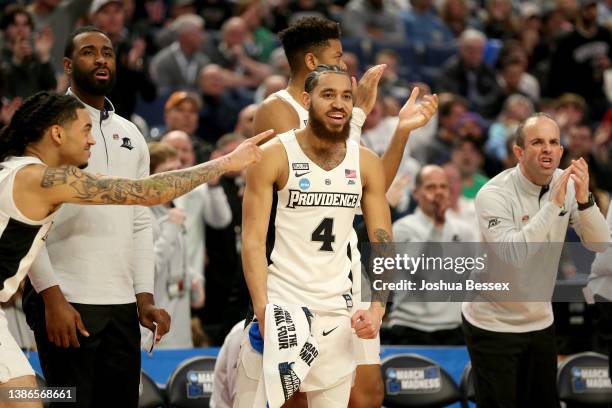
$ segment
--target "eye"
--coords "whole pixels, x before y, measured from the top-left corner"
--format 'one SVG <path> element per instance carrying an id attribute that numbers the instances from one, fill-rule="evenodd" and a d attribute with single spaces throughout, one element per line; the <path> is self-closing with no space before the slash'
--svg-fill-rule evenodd
<path id="1" fill-rule="evenodd" d="M 349 101 L 353 99 L 352 95 L 350 94 L 346 94 L 343 96 L 344 100 Z"/>

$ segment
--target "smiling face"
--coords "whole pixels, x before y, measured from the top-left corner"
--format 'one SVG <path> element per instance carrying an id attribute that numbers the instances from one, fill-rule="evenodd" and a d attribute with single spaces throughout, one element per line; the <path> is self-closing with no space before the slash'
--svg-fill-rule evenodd
<path id="1" fill-rule="evenodd" d="M 516 156 L 520 164 L 523 174 L 532 182 L 538 185 L 545 185 L 549 183 L 554 172 L 558 167 L 563 152 L 563 148 L 560 143 L 560 133 L 559 128 L 553 120 L 544 116 L 528 118 L 522 130 L 523 137 L 522 146 L 515 145 L 513 149 Z"/>
<path id="2" fill-rule="evenodd" d="M 330 72 L 320 74 L 317 84 L 312 90 L 310 94 L 306 93 L 304 94 L 306 105 L 309 109 L 309 121 L 308 126 L 312 127 L 313 132 L 317 137 L 331 141 L 347 140 L 350 129 L 350 117 L 353 107 L 353 99 L 351 81 L 345 73 Z"/>
<path id="3" fill-rule="evenodd" d="M 91 133 L 91 119 L 87 109 L 76 109 L 77 119 L 67 122 L 63 125 L 58 125 L 54 132 L 59 132 L 61 143 L 59 149 L 60 158 L 62 164 L 72 165 L 82 169 L 87 167 L 89 158 L 91 154 L 90 147 L 96 143 Z"/>
<path id="4" fill-rule="evenodd" d="M 107 36 L 99 32 L 86 32 L 76 36 L 73 40 L 74 48 L 71 59 L 66 59 L 65 65 L 67 72 L 71 77 L 73 85 L 88 94 L 100 96 L 108 94 L 114 85 L 116 69 L 115 55 L 111 41 Z"/>

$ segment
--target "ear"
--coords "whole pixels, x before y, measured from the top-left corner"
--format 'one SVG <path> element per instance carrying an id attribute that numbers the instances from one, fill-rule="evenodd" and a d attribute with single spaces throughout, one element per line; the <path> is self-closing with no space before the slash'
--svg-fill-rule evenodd
<path id="1" fill-rule="evenodd" d="M 64 57 L 63 60 L 63 66 L 65 74 L 70 75 L 72 74 L 72 61 L 70 58 Z"/>
<path id="2" fill-rule="evenodd" d="M 302 100 L 303 104 L 308 111 L 310 109 L 311 99 L 310 94 L 306 92 L 303 92 L 302 96 Z"/>
<path id="3" fill-rule="evenodd" d="M 518 161 L 521 161 L 522 158 L 524 153 L 524 149 L 517 145 L 513 145 L 512 150 L 513 148 L 513 152 Z"/>
<path id="4" fill-rule="evenodd" d="M 312 53 L 310 52 L 305 54 L 304 59 L 305 64 L 308 70 L 308 71 L 312 71 L 319 65 L 317 57 Z"/>
<path id="5" fill-rule="evenodd" d="M 58 125 L 52 125 L 49 130 L 53 142 L 59 146 L 63 144 L 65 140 L 63 133 L 63 129 Z"/>

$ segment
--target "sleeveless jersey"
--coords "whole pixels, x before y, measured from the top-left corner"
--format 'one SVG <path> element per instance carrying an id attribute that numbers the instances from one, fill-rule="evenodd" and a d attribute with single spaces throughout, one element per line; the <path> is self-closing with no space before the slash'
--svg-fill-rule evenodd
<path id="1" fill-rule="evenodd" d="M 267 283 L 269 302 L 283 304 L 287 303 L 304 305 L 316 311 L 334 312 L 348 315 L 352 306 L 351 289 L 351 260 L 348 254 L 348 248 L 353 230 L 352 226 L 356 209 L 361 199 L 362 189 L 359 164 L 359 145 L 348 139 L 345 159 L 331 171 L 325 171 L 307 157 L 300 147 L 293 130 L 278 136 L 287 153 L 289 176 L 286 184 L 277 194 L 274 228 L 274 244 L 271 252 Z"/>
<path id="2" fill-rule="evenodd" d="M 300 124 L 299 129 L 303 129 L 307 125 L 309 116 L 308 110 L 307 110 L 297 101 L 292 97 L 286 89 L 284 89 L 274 93 L 273 95 L 279 98 L 289 104 L 295 110 L 298 115 Z"/>
<path id="3" fill-rule="evenodd" d="M 0 163 L 0 302 L 5 302 L 15 293 L 21 281 L 25 276 L 33 261 L 41 248 L 45 243 L 46 237 L 57 211 L 51 214 L 42 220 L 36 221 L 29 219 L 22 214 L 15 205 L 13 198 L 13 186 L 17 171 L 25 166 L 32 164 L 44 164 L 36 157 L 11 157 L 7 161 Z"/>

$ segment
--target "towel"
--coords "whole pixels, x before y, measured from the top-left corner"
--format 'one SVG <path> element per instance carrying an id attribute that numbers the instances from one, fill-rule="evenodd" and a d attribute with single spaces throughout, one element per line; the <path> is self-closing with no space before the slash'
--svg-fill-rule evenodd
<path id="1" fill-rule="evenodd" d="M 260 407 L 279 408 L 299 389 L 302 382 L 306 377 L 319 353 L 316 341 L 311 334 L 311 321 L 314 317 L 308 308 L 295 305 L 285 305 L 267 304 L 265 316 L 265 342 L 263 346 L 263 367 L 253 407 Z M 252 325 L 249 335 L 252 344 L 257 351 L 261 352 L 261 347 L 258 323 Z"/>

